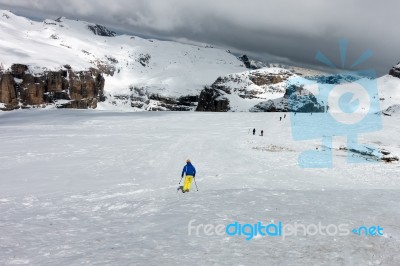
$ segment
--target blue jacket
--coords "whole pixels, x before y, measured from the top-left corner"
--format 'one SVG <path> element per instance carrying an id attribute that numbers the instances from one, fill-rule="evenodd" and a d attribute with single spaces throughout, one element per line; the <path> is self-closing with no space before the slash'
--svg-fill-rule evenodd
<path id="1" fill-rule="evenodd" d="M 184 166 L 184 167 L 182 171 L 182 176 L 183 178 L 184 174 L 193 176 L 194 177 L 195 177 L 196 171 L 195 167 L 189 162 Z"/>

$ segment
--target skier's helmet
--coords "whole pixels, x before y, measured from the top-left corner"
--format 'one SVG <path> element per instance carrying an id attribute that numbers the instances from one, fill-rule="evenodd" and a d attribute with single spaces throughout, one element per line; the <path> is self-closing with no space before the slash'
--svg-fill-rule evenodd
<path id="1" fill-rule="evenodd" d="M 189 163 L 191 162 L 190 159 L 187 159 L 186 162 Z"/>

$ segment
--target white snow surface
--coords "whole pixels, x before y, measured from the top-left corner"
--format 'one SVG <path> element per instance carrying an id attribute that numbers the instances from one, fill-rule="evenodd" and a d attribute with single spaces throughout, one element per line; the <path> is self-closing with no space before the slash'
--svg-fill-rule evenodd
<path id="1" fill-rule="evenodd" d="M 400 191 L 400 163 L 346 164 L 345 151 L 337 149 L 347 141 L 340 137 L 334 138 L 334 167 L 330 169 L 301 169 L 297 161 L 300 152 L 321 146 L 321 140 L 298 142 L 292 140 L 289 116 L 280 123 L 278 113 L 216 113 L 160 112 L 123 113 L 85 110 L 42 110 L 36 109 L 0 113 L 0 265 L 251 265 L 400 265 L 400 259 Z M 258 237 L 247 242 L 243 237 L 188 235 L 188 222 L 194 218 L 194 224 L 226 224 L 236 221 L 244 223 L 271 222 L 319 224 L 381 225 L 384 229 L 384 236 L 324 236 Z M 400 117 L 383 116 L 384 130 L 359 136 L 360 143 L 367 143 L 389 151 L 396 156 L 400 154 L 398 135 Z M 196 180 L 199 189 L 186 194 L 176 193 L 182 168 L 187 158 L 191 159 L 197 170 Z M 257 130 L 256 136 L 248 133 L 254 126 Z M 264 137 L 258 136 L 260 129 L 264 129 Z"/>
<path id="2" fill-rule="evenodd" d="M 393 105 L 400 104 L 400 79 L 396 77 L 394 77 L 390 75 L 386 75 L 377 79 L 378 91 L 380 99 L 380 109 L 385 111 L 388 107 Z"/>
<path id="3" fill-rule="evenodd" d="M 48 70 L 58 70 L 68 63 L 74 70 L 85 70 L 91 67 L 97 68 L 99 64 L 114 67 L 115 71 L 114 76 L 106 75 L 105 92 L 112 95 L 130 94 L 129 87 L 135 87 L 146 88 L 149 92 L 158 94 L 163 96 L 176 97 L 184 95 L 198 95 L 205 85 L 213 83 L 218 76 L 243 71 L 245 67 L 241 61 L 227 51 L 207 46 L 197 46 L 168 41 L 144 39 L 136 36 L 120 35 L 113 37 L 105 37 L 96 35 L 88 29 L 88 25 L 95 25 L 91 23 L 63 18 L 56 21 L 48 19 L 42 22 L 33 21 L 4 10 L 0 10 L 0 66 L 6 69 L 15 63 L 27 64 L 31 72 L 38 73 Z M 150 56 L 144 67 L 140 62 L 140 58 L 146 57 Z"/>

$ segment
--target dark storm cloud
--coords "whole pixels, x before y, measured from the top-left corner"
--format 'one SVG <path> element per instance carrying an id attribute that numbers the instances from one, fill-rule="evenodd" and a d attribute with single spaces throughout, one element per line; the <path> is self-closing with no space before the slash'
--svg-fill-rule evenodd
<path id="1" fill-rule="evenodd" d="M 368 0 L 306 0 L 302 1 L 276 0 L 250 0 L 244 1 L 222 0 L 122 0 L 113 1 L 105 0 L 88 1 L 76 0 L 25 0 L 8 1 L 0 0 L 0 7 L 35 18 L 64 16 L 104 24 L 122 32 L 139 34 L 164 38 L 210 43 L 238 51 L 242 51 L 269 60 L 317 66 L 321 65 L 315 59 L 316 52 L 320 51 L 326 54 L 334 63 L 339 64 L 339 55 L 338 40 L 343 38 L 349 40 L 348 65 L 352 64 L 367 48 L 373 50 L 373 57 L 361 67 L 373 67 L 381 74 L 387 73 L 390 67 L 400 61 L 400 35 L 397 31 L 399 17 L 397 11 L 400 7 L 400 2 L 395 0 L 382 1 Z"/>

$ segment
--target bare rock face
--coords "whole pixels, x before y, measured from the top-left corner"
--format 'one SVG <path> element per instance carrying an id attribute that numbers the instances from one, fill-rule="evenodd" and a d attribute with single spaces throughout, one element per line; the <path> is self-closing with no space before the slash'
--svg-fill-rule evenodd
<path id="1" fill-rule="evenodd" d="M 46 88 L 45 79 L 40 77 L 35 77 L 29 74 L 28 74 L 23 77 L 23 81 L 21 85 L 19 86 L 20 88 L 20 97 L 25 106 L 32 105 L 41 105 L 45 103 L 46 103 L 45 98 L 43 97 L 46 91 Z"/>
<path id="2" fill-rule="evenodd" d="M 82 100 L 70 101 L 67 103 L 63 104 L 57 107 L 59 108 L 78 109 L 83 109 L 96 108 L 97 106 L 97 99 L 93 98 L 91 99 L 86 99 Z"/>
<path id="3" fill-rule="evenodd" d="M 74 73 L 71 70 L 69 74 L 70 88 L 69 90 L 71 101 L 67 108 L 76 108 L 80 109 L 95 108 L 97 107 L 97 102 L 104 100 L 103 92 L 104 86 L 104 79 L 100 73 L 94 73 L 90 71 Z"/>
<path id="4" fill-rule="evenodd" d="M 277 108 L 274 101 L 272 100 L 267 100 L 269 101 L 262 102 L 249 109 L 250 112 L 273 112 L 286 111 L 284 110 L 277 110 Z"/>
<path id="5" fill-rule="evenodd" d="M 20 64 L 15 64 L 11 66 L 10 70 L 6 70 L 4 74 L 0 73 L 0 102 L 5 106 L 0 110 L 11 110 L 20 108 L 43 107 L 49 104 L 55 104 L 59 108 L 77 108 L 81 109 L 96 108 L 99 101 L 105 101 L 104 90 L 105 81 L 103 75 L 99 70 L 93 69 L 75 72 L 69 67 L 58 71 L 47 71 L 39 75 L 34 75 L 29 73 L 28 66 Z M 59 104 L 59 100 L 66 100 Z"/>
<path id="6" fill-rule="evenodd" d="M 18 108 L 18 104 L 17 91 L 16 93 L 14 78 L 12 74 L 2 74 L 0 80 L 0 103 L 4 103 L 5 107 L 2 109 L 7 110 L 11 110 L 16 109 Z"/>
<path id="7" fill-rule="evenodd" d="M 15 77 L 19 79 L 21 79 L 25 74 L 25 73 L 28 69 L 29 68 L 25 65 L 21 64 L 13 64 L 11 67 L 11 74 Z"/>
<path id="8" fill-rule="evenodd" d="M 116 33 L 115 32 L 108 29 L 104 26 L 97 24 L 93 24 L 95 25 L 88 25 L 88 29 L 94 33 L 96 35 L 102 36 L 105 37 L 115 37 L 116 35 Z"/>
<path id="9" fill-rule="evenodd" d="M 65 79 L 67 75 L 67 72 L 65 71 L 60 71 L 56 72 L 48 72 L 46 76 L 47 90 L 47 91 L 52 92 L 59 92 L 64 90 L 68 88 L 68 81 Z"/>
<path id="10" fill-rule="evenodd" d="M 229 100 L 223 96 L 221 92 L 220 93 L 217 89 L 205 87 L 201 92 L 199 99 L 199 102 L 196 111 L 200 111 L 221 112 L 226 112 L 230 110 L 229 104 Z"/>
<path id="11" fill-rule="evenodd" d="M 249 79 L 255 84 L 259 86 L 275 84 L 282 82 L 288 79 L 291 75 L 287 73 L 271 74 L 267 75 L 263 75 L 259 73 L 255 73 L 251 75 L 249 75 Z"/>

